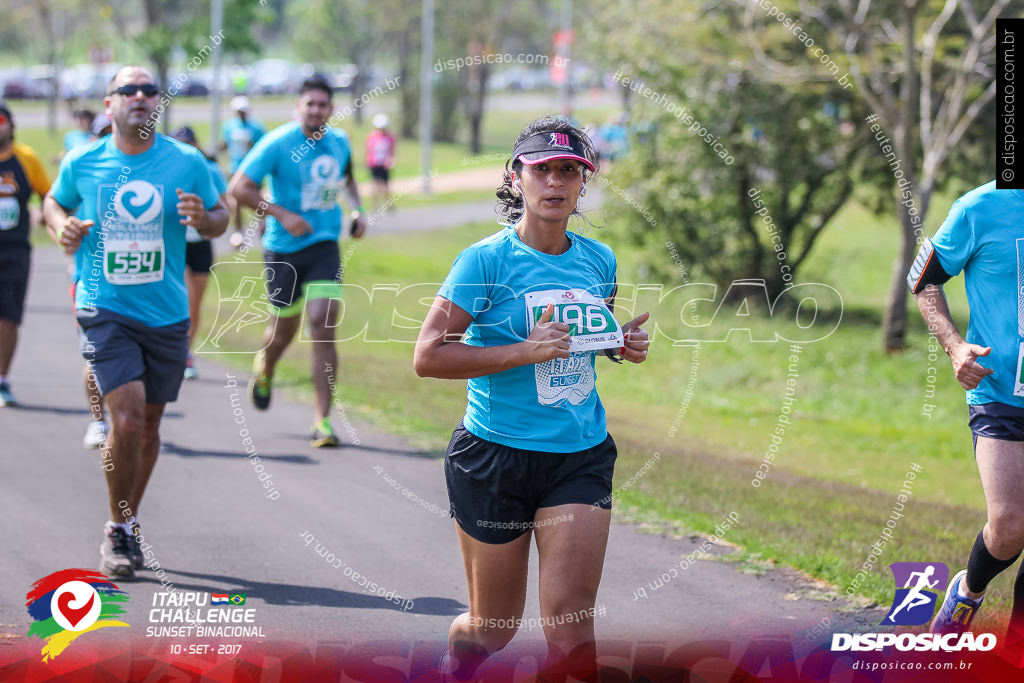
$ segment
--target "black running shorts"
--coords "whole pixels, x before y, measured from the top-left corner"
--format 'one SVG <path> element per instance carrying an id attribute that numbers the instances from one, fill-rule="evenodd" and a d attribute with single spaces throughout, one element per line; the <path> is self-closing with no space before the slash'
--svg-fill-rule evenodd
<path id="1" fill-rule="evenodd" d="M 0 319 L 10 321 L 20 326 L 22 321 L 30 269 L 30 249 L 11 249 L 9 253 L 0 257 Z"/>
<path id="2" fill-rule="evenodd" d="M 267 292 L 269 301 L 277 310 L 277 314 L 286 318 L 302 313 L 303 299 L 332 298 L 341 298 L 341 265 L 338 243 L 333 241 L 315 243 L 296 252 L 288 253 L 265 251 L 265 272 L 267 279 Z"/>
<path id="3" fill-rule="evenodd" d="M 101 393 L 105 394 L 131 381 L 142 380 L 145 390 L 146 404 L 161 404 L 176 401 L 188 356 L 188 319 L 167 326 L 151 327 L 133 319 L 104 309 L 95 309 L 94 314 L 79 309 L 77 319 L 81 330 L 80 343 L 83 356 L 93 370 Z"/>
<path id="4" fill-rule="evenodd" d="M 991 402 L 983 404 L 969 406 L 969 423 L 975 447 L 979 436 L 993 439 L 1009 441 L 1024 441 L 1024 408 L 1013 406 L 999 402 Z"/>
<path id="5" fill-rule="evenodd" d="M 583 504 L 610 510 L 614 465 L 617 455 L 615 442 L 610 435 L 598 445 L 581 451 L 566 453 L 552 453 L 513 448 L 482 439 L 471 433 L 460 423 L 453 433 L 445 460 L 445 470 L 451 513 L 463 531 L 478 541 L 494 544 L 508 543 L 534 527 L 534 520 L 539 509 L 571 504 Z"/>
<path id="6" fill-rule="evenodd" d="M 213 252 L 211 243 L 207 240 L 203 240 L 198 242 L 188 242 L 186 245 L 186 265 L 191 272 L 197 274 L 209 274 L 213 263 Z"/>

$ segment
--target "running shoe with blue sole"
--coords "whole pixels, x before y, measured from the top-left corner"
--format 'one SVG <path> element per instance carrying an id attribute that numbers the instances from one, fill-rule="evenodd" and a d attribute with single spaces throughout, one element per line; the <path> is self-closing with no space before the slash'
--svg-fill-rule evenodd
<path id="1" fill-rule="evenodd" d="M 11 390 L 9 383 L 5 382 L 0 383 L 0 407 L 5 407 L 9 406 L 13 407 L 18 405 L 18 402 Z"/>
<path id="2" fill-rule="evenodd" d="M 934 634 L 963 633 L 969 630 L 972 621 L 983 601 L 984 596 L 976 600 L 959 596 L 959 589 L 967 574 L 967 570 L 965 568 L 953 576 L 947 588 L 945 598 L 942 605 L 930 626 L 929 631 Z"/>

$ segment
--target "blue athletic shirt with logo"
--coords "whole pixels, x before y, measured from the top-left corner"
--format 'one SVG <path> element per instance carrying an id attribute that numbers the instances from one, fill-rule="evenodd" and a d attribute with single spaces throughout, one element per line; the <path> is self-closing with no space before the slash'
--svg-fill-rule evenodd
<path id="1" fill-rule="evenodd" d="M 992 375 L 982 379 L 977 388 L 966 393 L 967 403 L 974 406 L 995 401 L 1024 408 L 1024 388 L 1019 387 L 1020 359 L 1024 346 L 1024 227 L 1024 192 L 1017 190 L 998 190 L 994 181 L 968 192 L 955 202 L 944 222 L 931 240 L 940 264 L 945 272 L 954 276 L 963 271 L 970 312 L 966 341 L 993 349 L 988 356 L 978 358 L 979 364 L 994 371 Z"/>
<path id="2" fill-rule="evenodd" d="M 582 289 L 603 301 L 615 291 L 616 262 L 612 249 L 598 241 L 570 233 L 571 246 L 564 254 L 550 255 L 533 249 L 521 241 L 514 229 L 507 227 L 460 252 L 438 294 L 474 316 L 463 342 L 476 346 L 511 345 L 529 337 L 526 293 L 531 292 Z M 468 380 L 468 404 L 463 422 L 466 429 L 481 439 L 520 449 L 562 453 L 580 451 L 601 443 L 607 436 L 605 412 L 596 390 L 595 351 L 572 353 L 569 359 L 556 358 L 544 363 L 526 365 Z"/>
<path id="3" fill-rule="evenodd" d="M 302 216 L 312 226 L 313 232 L 299 237 L 290 234 L 273 216 L 266 216 L 266 229 L 261 243 L 266 250 L 281 253 L 293 253 L 319 242 L 328 241 L 337 242 L 341 231 L 342 214 L 338 202 L 338 196 L 345 183 L 345 171 L 349 164 L 351 155 L 349 141 L 343 130 L 328 128 L 320 140 L 310 140 L 302 130 L 300 123 L 296 121 L 281 126 L 262 137 L 243 161 L 238 170 L 258 185 L 269 176 L 270 202 Z"/>
<path id="4" fill-rule="evenodd" d="M 198 195 L 209 211 L 219 200 L 204 156 L 193 147 L 157 133 L 150 149 L 139 155 L 126 155 L 115 146 L 113 136 L 105 137 L 88 146 L 75 149 L 64 158 L 51 194 L 56 201 L 82 219 L 96 222 L 74 255 L 77 275 L 76 309 L 107 309 L 154 327 L 177 323 L 189 317 L 188 297 L 184 282 L 186 230 L 177 211 L 177 189 Z"/>

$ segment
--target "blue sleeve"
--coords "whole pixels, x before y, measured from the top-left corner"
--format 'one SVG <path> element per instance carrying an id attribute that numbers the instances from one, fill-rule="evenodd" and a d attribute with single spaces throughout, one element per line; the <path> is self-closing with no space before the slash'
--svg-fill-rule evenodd
<path id="1" fill-rule="evenodd" d="M 943 270 L 950 276 L 955 276 L 963 270 L 973 253 L 976 243 L 972 222 L 968 219 L 966 208 L 959 199 L 953 205 L 948 215 L 936 233 L 931 239 L 932 244 Z"/>
<path id="2" fill-rule="evenodd" d="M 614 296 L 617 290 L 617 261 L 614 253 L 611 252 L 608 264 L 609 268 L 608 274 L 605 280 L 606 290 L 603 298 L 608 298 Z"/>
<path id="3" fill-rule="evenodd" d="M 215 162 L 208 162 L 207 166 L 210 172 L 212 182 L 219 195 L 225 194 L 227 190 L 227 182 L 223 173 L 219 165 Z"/>
<path id="4" fill-rule="evenodd" d="M 50 193 L 57 202 L 66 209 L 73 210 L 78 208 L 82 201 L 82 198 L 78 191 L 73 175 L 71 156 L 65 156 L 60 165 L 57 178 L 50 189 Z"/>
<path id="5" fill-rule="evenodd" d="M 191 172 L 196 179 L 196 185 L 193 193 L 199 196 L 202 201 L 204 208 L 208 210 L 213 208 L 219 200 L 220 195 L 215 186 L 212 176 L 211 170 L 205 158 L 197 150 L 194 155 L 190 155 L 191 164 L 200 165 L 205 173 L 196 168 Z"/>
<path id="6" fill-rule="evenodd" d="M 276 168 L 276 154 L 274 148 L 269 143 L 271 138 L 261 138 L 244 158 L 237 169 L 257 184 L 261 184 L 266 177 L 274 172 Z"/>
<path id="7" fill-rule="evenodd" d="M 491 287 L 488 281 L 484 256 L 479 249 L 470 248 L 463 251 L 456 259 L 447 277 L 439 290 L 438 295 L 452 302 L 470 314 L 475 318 L 477 314 L 489 308 L 489 302 Z"/>

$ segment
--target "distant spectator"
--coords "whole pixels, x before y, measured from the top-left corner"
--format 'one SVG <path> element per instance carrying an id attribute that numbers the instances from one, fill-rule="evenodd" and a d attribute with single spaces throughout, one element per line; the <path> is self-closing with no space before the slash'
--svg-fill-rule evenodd
<path id="1" fill-rule="evenodd" d="M 231 99 L 231 109 L 235 112 L 235 116 L 224 122 L 221 131 L 221 140 L 220 149 L 227 151 L 229 159 L 229 168 L 230 174 L 234 174 L 244 158 L 265 132 L 263 125 L 258 121 L 249 117 L 250 101 L 245 95 L 239 95 Z M 232 199 L 232 212 L 234 216 L 234 230 L 240 233 L 242 229 L 241 209 Z"/>
<path id="2" fill-rule="evenodd" d="M 391 197 L 389 186 L 390 170 L 394 167 L 396 144 L 394 136 L 388 131 L 389 119 L 387 115 L 382 112 L 373 117 L 372 122 L 374 129 L 369 135 L 366 141 L 366 162 L 373 179 L 373 203 L 375 210 L 383 205 L 390 208 Z"/>
<path id="3" fill-rule="evenodd" d="M 76 124 L 77 128 L 69 131 L 63 137 L 62 156 L 76 147 L 91 142 L 92 138 L 90 132 L 94 117 L 93 112 L 84 109 L 80 109 L 73 112 L 72 116 Z"/>
<path id="4" fill-rule="evenodd" d="M 628 116 L 624 111 L 609 117 L 609 121 L 601 127 L 601 140 L 609 161 L 616 161 L 622 158 L 628 150 L 628 142 L 626 124 Z"/>

